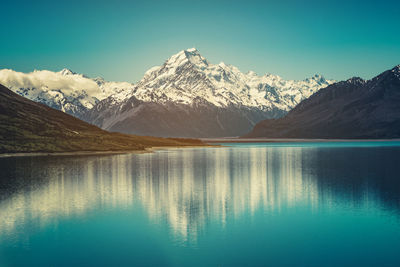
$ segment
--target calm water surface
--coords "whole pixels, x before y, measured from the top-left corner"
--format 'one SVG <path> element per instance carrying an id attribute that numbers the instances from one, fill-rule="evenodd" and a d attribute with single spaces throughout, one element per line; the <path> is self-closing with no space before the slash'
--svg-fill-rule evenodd
<path id="1" fill-rule="evenodd" d="M 198 148 L 165 150 L 153 153 L 131 155 L 0 158 L 0 266 L 396 266 L 400 266 L 400 142 L 359 142 L 353 143 L 230 144 L 223 148 Z"/>

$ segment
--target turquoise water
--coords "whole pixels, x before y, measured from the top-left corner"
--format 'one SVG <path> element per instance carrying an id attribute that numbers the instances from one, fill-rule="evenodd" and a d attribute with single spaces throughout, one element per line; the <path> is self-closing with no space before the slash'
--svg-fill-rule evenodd
<path id="1" fill-rule="evenodd" d="M 0 158 L 1 175 L 0 184 L 0 266 L 400 266 L 400 142 L 341 142 L 337 143 L 287 143 L 273 144 L 257 143 L 233 144 L 220 148 L 196 148 L 164 150 L 153 153 L 128 155 Z"/>

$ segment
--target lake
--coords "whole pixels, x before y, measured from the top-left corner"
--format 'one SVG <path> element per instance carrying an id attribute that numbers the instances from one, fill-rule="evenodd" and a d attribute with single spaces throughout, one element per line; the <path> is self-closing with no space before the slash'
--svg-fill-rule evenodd
<path id="1" fill-rule="evenodd" d="M 1 175 L 0 184 L 0 266 L 400 266 L 400 142 L 386 142 L 278 143 L 253 143 L 223 144 L 227 147 L 215 147 L 160 150 L 153 153 L 98 156 L 49 156 L 0 158 Z"/>

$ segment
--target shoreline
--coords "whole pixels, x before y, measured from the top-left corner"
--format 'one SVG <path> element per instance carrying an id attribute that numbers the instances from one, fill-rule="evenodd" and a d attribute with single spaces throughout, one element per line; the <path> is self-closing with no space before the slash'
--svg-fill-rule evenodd
<path id="1" fill-rule="evenodd" d="M 59 152 L 28 152 L 6 153 L 0 153 L 0 158 L 11 157 L 20 157 L 39 156 L 79 156 L 100 155 L 107 155 L 126 154 L 135 153 L 139 154 L 148 152 L 145 150 L 128 150 L 124 151 L 81 151 Z"/>
<path id="2" fill-rule="evenodd" d="M 149 147 L 142 150 L 129 150 L 107 151 L 79 151 L 57 152 L 28 152 L 6 153 L 0 153 L 0 158 L 13 157 L 19 157 L 40 156 L 85 156 L 106 155 L 110 155 L 133 154 L 137 154 L 152 153 L 158 150 L 178 149 L 191 148 L 214 147 L 221 147 L 217 145 L 210 145 L 206 144 L 204 145 L 198 145 L 178 146 L 171 146 Z"/>
<path id="3" fill-rule="evenodd" d="M 243 143 L 293 143 L 300 142 L 304 143 L 311 142 L 322 142 L 320 143 L 329 142 L 387 142 L 400 141 L 400 139 L 320 139 L 286 138 L 201 138 L 199 139 L 205 143 Z"/>
<path id="4" fill-rule="evenodd" d="M 224 144 L 225 143 L 306 143 L 317 142 L 321 143 L 338 142 L 399 142 L 400 139 L 316 139 L 284 138 L 281 139 L 277 138 L 199 138 L 199 140 L 203 141 L 204 145 L 173 146 L 161 146 L 149 147 L 142 150 L 129 150 L 107 151 L 78 151 L 56 152 L 32 152 L 0 153 L 0 158 L 13 157 L 45 156 L 84 156 L 107 155 L 136 154 L 151 153 L 162 150 L 193 148 L 218 147 L 225 147 L 222 145 L 217 145 L 216 143 Z"/>

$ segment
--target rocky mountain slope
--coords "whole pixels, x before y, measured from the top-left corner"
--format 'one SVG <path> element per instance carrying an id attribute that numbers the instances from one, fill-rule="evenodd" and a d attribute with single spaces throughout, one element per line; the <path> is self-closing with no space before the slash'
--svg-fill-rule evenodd
<path id="1" fill-rule="evenodd" d="M 142 150 L 147 147 L 158 146 L 173 146 L 204 145 L 199 140 L 181 139 L 173 139 L 146 137 L 107 132 L 95 126 L 82 121 L 72 116 L 39 103 L 34 102 L 16 94 L 0 84 L 0 153 L 21 152 L 56 152 L 79 151 L 111 151 Z"/>
<path id="2" fill-rule="evenodd" d="M 400 64 L 392 69 L 386 71 L 372 79 L 367 81 L 357 78 L 352 78 L 346 81 L 336 83 L 321 90 L 302 102 L 284 117 L 279 119 L 265 120 L 257 124 L 251 132 L 245 137 L 288 138 L 400 138 Z"/>
<path id="3" fill-rule="evenodd" d="M 132 90 L 112 95 L 96 104 L 83 118 L 107 130 L 138 134 L 146 134 L 158 136 L 218 137 L 225 136 L 236 136 L 246 133 L 259 121 L 266 118 L 276 118 L 284 115 L 301 101 L 332 82 L 319 75 L 300 81 L 287 81 L 275 75 L 267 74 L 263 76 L 257 76 L 254 72 L 242 73 L 236 67 L 222 63 L 212 64 L 205 59 L 195 48 L 182 51 L 171 57 L 161 66 L 154 67 L 147 71 L 142 80 L 135 84 Z"/>

